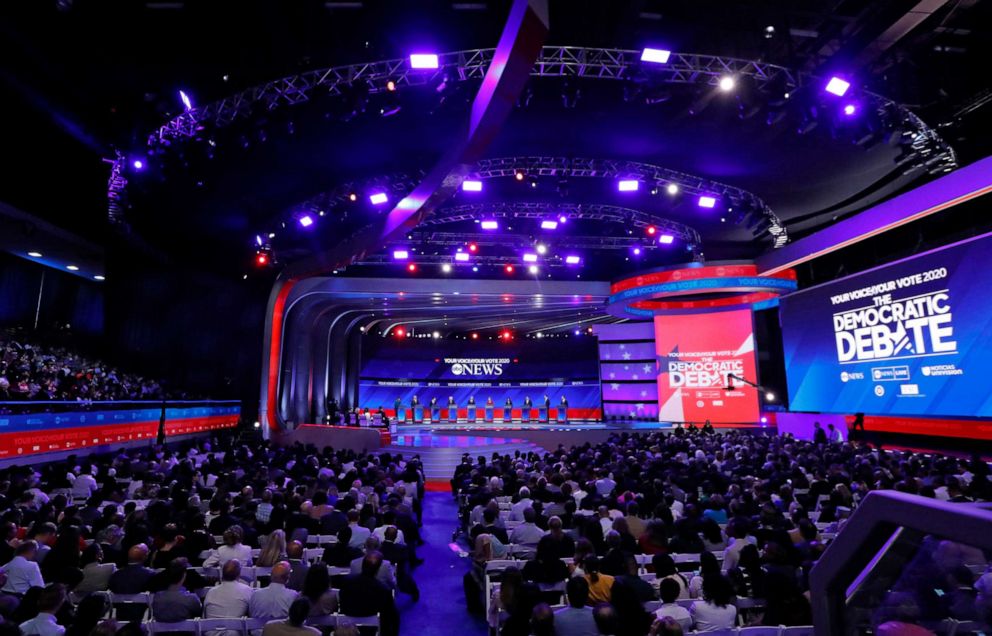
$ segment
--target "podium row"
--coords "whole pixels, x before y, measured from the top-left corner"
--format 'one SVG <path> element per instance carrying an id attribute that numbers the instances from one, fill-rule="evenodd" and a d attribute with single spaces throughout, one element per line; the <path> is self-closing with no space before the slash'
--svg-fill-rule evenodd
<path id="1" fill-rule="evenodd" d="M 488 407 L 470 407 L 466 409 L 465 421 L 470 424 L 479 422 L 508 424 L 513 422 L 526 423 L 549 423 L 553 421 L 557 423 L 567 423 L 567 409 L 563 408 L 553 409 L 542 407 L 527 409 L 520 409 L 518 414 L 512 409 L 507 409 Z M 399 424 L 411 422 L 418 424 L 426 422 L 433 423 L 458 423 L 459 417 L 458 408 L 422 407 L 398 408 L 395 421 Z"/>

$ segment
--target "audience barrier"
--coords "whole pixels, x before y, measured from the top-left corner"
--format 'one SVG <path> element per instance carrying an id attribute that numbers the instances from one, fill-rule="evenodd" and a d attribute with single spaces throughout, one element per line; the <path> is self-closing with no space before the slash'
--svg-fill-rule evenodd
<path id="1" fill-rule="evenodd" d="M 164 434 L 166 438 L 207 432 L 237 427 L 240 417 L 240 401 L 193 401 L 49 402 L 21 402 L 0 402 L 0 460 L 63 451 L 90 449 L 105 445 L 157 439 L 160 425 L 164 417 Z"/>

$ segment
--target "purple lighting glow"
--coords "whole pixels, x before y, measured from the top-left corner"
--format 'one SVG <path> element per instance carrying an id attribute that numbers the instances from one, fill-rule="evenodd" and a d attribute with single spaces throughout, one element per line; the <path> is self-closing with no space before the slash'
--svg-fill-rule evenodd
<path id="1" fill-rule="evenodd" d="M 846 94 L 850 87 L 850 82 L 847 81 L 839 77 L 833 76 L 827 83 L 824 90 L 829 93 L 839 97 L 843 97 Z"/>
<path id="2" fill-rule="evenodd" d="M 308 215 L 303 215 L 305 216 L 300 217 L 298 221 L 301 226 L 305 228 L 312 226 L 314 222 L 312 217 Z"/>
<path id="3" fill-rule="evenodd" d="M 134 169 L 137 170 L 142 170 L 144 167 L 144 162 L 140 159 L 135 159 L 132 164 Z"/>
<path id="4" fill-rule="evenodd" d="M 579 256 L 575 255 L 569 255 L 565 257 L 565 263 L 568 265 L 576 265 L 580 264 L 581 260 Z"/>
<path id="5" fill-rule="evenodd" d="M 468 253 L 463 252 L 459 252 L 455 254 L 455 261 L 462 262 L 468 262 L 470 257 Z"/>
<path id="6" fill-rule="evenodd" d="M 494 220 L 485 220 L 481 222 L 481 228 L 484 230 L 498 230 L 499 226 L 498 222 Z"/>
<path id="7" fill-rule="evenodd" d="M 462 190 L 468 192 L 482 192 L 482 182 L 477 180 L 465 180 L 462 184 Z"/>
<path id="8" fill-rule="evenodd" d="M 640 59 L 642 62 L 646 62 L 664 64 L 668 62 L 672 51 L 662 49 L 648 48 L 644 48 Z"/>
<path id="9" fill-rule="evenodd" d="M 716 199 L 715 197 L 703 195 L 698 198 L 697 205 L 702 208 L 714 208 L 716 204 Z"/>
<path id="10" fill-rule="evenodd" d="M 428 54 L 423 53 L 419 54 L 411 54 L 409 59 L 411 68 L 416 69 L 435 69 L 439 68 L 439 60 L 437 54 Z"/>
<path id="11" fill-rule="evenodd" d="M 560 224 L 564 224 L 567 223 L 567 217 L 563 215 L 561 215 L 558 220 Z"/>
<path id="12" fill-rule="evenodd" d="M 553 230 L 557 229 L 559 222 L 555 220 L 543 220 L 541 223 L 541 228 L 548 230 Z"/>
<path id="13" fill-rule="evenodd" d="M 531 253 L 525 253 L 522 258 L 523 262 L 532 263 L 537 262 L 538 258 L 537 254 Z"/>
<path id="14" fill-rule="evenodd" d="M 635 256 L 639 256 L 641 253 L 641 248 L 637 247 L 633 248 L 633 253 Z"/>
<path id="15" fill-rule="evenodd" d="M 618 182 L 618 191 L 623 192 L 630 192 L 637 191 L 639 187 L 639 182 L 636 180 L 622 180 Z"/>
<path id="16" fill-rule="evenodd" d="M 849 117 L 854 116 L 857 112 L 857 106 L 854 104 L 848 104 L 843 107 L 843 114 Z"/>
<path id="17" fill-rule="evenodd" d="M 179 92 L 180 99 L 183 104 L 186 111 L 192 110 L 192 103 L 190 98 L 182 89 Z"/>
<path id="18" fill-rule="evenodd" d="M 370 202 L 374 205 L 379 205 L 384 203 L 388 201 L 388 195 L 383 192 L 371 194 L 369 198 Z"/>
<path id="19" fill-rule="evenodd" d="M 662 234 L 658 240 L 659 244 L 672 244 L 674 241 L 674 236 L 669 234 Z"/>
<path id="20" fill-rule="evenodd" d="M 409 258 L 409 254 L 408 250 L 394 250 L 393 255 L 394 260 L 406 260 Z"/>

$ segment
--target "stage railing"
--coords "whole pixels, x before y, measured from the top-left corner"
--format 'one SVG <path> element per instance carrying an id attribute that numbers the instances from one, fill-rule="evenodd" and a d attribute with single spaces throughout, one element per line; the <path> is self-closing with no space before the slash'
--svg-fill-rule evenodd
<path id="1" fill-rule="evenodd" d="M 0 401 L 0 459 L 93 448 L 113 444 L 157 440 L 160 434 L 166 438 L 237 427 L 241 413 L 240 400 L 156 400 L 152 401 Z"/>

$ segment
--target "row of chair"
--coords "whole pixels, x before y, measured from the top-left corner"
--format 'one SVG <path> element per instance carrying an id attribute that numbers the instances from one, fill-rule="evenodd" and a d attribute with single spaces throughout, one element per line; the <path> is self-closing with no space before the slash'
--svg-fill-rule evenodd
<path id="1" fill-rule="evenodd" d="M 248 636 L 252 633 L 262 629 L 272 619 L 236 618 L 224 618 L 206 619 L 202 618 L 170 623 L 158 621 L 148 621 L 144 622 L 149 634 L 188 633 L 198 636 L 206 636 L 210 632 L 235 632 L 241 636 Z M 351 617 L 339 614 L 327 615 L 307 618 L 306 625 L 322 629 L 333 630 L 340 626 L 349 625 L 365 628 L 373 628 L 378 632 L 379 624 L 379 616 L 363 617 Z"/>

